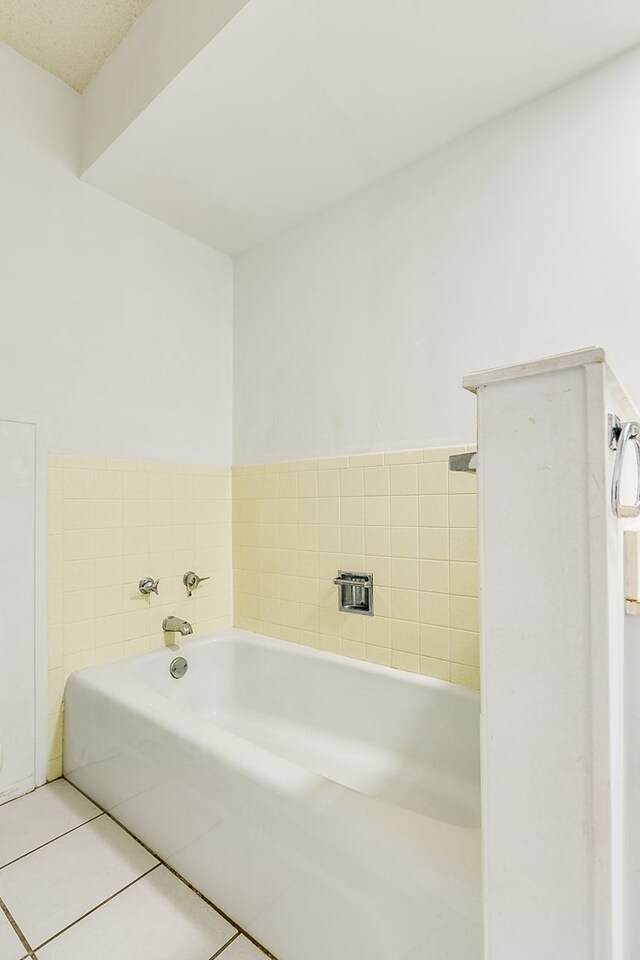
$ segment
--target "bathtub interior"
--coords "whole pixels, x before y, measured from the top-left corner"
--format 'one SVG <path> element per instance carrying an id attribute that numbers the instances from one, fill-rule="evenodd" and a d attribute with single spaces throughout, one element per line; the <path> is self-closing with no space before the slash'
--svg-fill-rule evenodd
<path id="1" fill-rule="evenodd" d="M 169 674 L 170 651 L 128 662 L 127 669 L 141 682 L 206 721 L 295 764 L 360 793 L 442 821 L 468 827 L 480 826 L 478 722 L 479 706 L 477 694 L 442 682 L 317 653 L 235 630 L 217 637 L 187 642 L 179 650 L 189 663 L 187 675 L 176 682 Z"/>

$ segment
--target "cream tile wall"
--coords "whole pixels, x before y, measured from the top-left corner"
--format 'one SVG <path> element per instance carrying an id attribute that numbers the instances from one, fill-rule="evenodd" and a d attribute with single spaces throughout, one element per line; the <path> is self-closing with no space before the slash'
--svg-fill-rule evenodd
<path id="1" fill-rule="evenodd" d="M 49 679 L 50 779 L 60 775 L 62 752 L 62 699 L 65 680 L 72 671 L 164 645 L 161 622 L 168 613 L 190 620 L 196 634 L 232 624 L 231 468 L 130 460 L 51 455 L 49 459 Z M 210 578 L 188 600 L 181 578 L 188 569 Z M 145 574 L 160 578 L 159 596 L 141 596 L 136 585 Z"/>
<path id="2" fill-rule="evenodd" d="M 448 472 L 448 456 L 475 447 L 455 447 L 233 467 L 234 622 L 236 626 L 377 663 L 405 669 L 475 687 L 479 685 L 477 534 L 475 476 Z M 374 573 L 375 616 L 368 617 L 337 612 L 337 589 L 332 581 L 339 569 Z"/>

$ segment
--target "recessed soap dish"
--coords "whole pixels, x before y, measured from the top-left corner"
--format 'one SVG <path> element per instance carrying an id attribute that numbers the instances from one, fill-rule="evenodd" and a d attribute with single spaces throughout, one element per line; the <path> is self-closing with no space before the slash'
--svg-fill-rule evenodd
<path id="1" fill-rule="evenodd" d="M 338 575 L 333 581 L 338 587 L 338 611 L 373 616 L 373 574 L 344 571 L 338 571 Z"/>

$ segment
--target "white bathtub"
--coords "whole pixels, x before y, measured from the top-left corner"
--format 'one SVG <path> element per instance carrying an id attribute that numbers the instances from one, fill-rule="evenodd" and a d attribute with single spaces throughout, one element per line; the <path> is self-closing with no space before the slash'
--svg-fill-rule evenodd
<path id="1" fill-rule="evenodd" d="M 234 629 L 180 645 L 190 667 L 183 679 L 172 679 L 168 667 L 176 652 L 167 649 L 75 673 L 66 687 L 64 775 L 109 812 L 281 960 L 478 960 L 481 956 L 478 699 L 473 692 L 446 683 L 338 657 Z"/>

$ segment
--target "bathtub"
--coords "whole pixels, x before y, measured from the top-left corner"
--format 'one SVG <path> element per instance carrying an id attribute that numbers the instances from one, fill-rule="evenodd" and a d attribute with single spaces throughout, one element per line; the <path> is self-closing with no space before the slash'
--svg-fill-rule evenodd
<path id="1" fill-rule="evenodd" d="M 218 634 L 181 643 L 181 651 L 166 649 L 74 673 L 68 680 L 65 696 L 64 775 L 281 960 L 480 960 L 481 937 L 478 699 L 474 693 L 451 684 L 332 655 L 231 628 Z M 180 680 L 170 676 L 169 665 L 178 653 L 188 659 L 188 672 Z"/>

